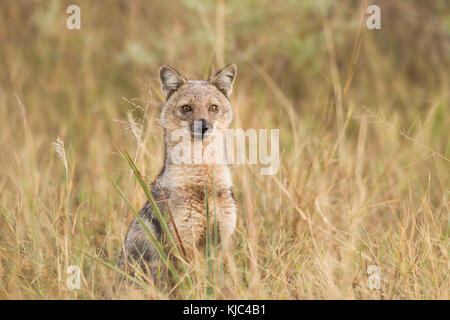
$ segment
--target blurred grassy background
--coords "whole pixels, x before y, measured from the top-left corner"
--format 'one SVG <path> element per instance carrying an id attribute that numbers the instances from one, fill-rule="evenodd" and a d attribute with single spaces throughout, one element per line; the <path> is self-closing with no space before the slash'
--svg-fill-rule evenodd
<path id="1" fill-rule="evenodd" d="M 231 62 L 238 64 L 238 75 L 232 99 L 235 115 L 234 128 L 280 128 L 281 166 L 277 176 L 259 176 L 257 166 L 234 167 L 235 191 L 239 201 L 238 229 L 226 280 L 218 289 L 217 298 L 440 298 L 449 299 L 448 206 L 450 165 L 449 127 L 450 13 L 448 1 L 234 1 L 4 1 L 0 2 L 0 253 L 0 298 L 161 298 L 180 297 L 169 289 L 124 287 L 111 271 L 86 257 L 81 250 L 116 264 L 124 233 L 131 216 L 105 176 L 109 174 L 123 187 L 136 207 L 142 206 L 145 197 L 132 178 L 124 160 L 117 155 L 117 147 L 130 150 L 149 183 L 162 166 L 162 134 L 157 120 L 161 105 L 157 72 L 160 65 L 169 63 L 192 79 L 206 78 L 213 70 Z M 71 263 L 82 267 L 83 274 L 82 290 L 71 291 L 66 288 L 66 269 Z M 384 279 L 382 290 L 368 290 L 366 268 L 373 264 L 380 266 Z M 381 6 L 381 30 L 367 30 L 365 8 L 375 3 Z M 75 3 L 81 7 L 81 30 L 66 29 L 66 6 Z M 57 135 L 65 142 L 68 174 L 53 148 Z M 195 297 L 203 298 L 205 284 L 199 275 Z"/>

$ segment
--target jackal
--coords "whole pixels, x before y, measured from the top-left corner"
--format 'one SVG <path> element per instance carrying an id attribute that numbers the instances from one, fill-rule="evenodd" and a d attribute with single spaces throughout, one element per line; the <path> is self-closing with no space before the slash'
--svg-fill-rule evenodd
<path id="1" fill-rule="evenodd" d="M 161 212 L 165 215 L 171 214 L 174 220 L 167 219 L 169 229 L 188 260 L 193 258 L 195 250 L 204 248 L 206 240 L 206 227 L 207 223 L 205 197 L 205 184 L 208 191 L 210 219 L 212 224 L 215 218 L 220 243 L 224 248 L 228 245 L 236 224 L 236 206 L 232 190 L 232 182 L 230 170 L 225 162 L 199 163 L 180 163 L 174 160 L 175 147 L 179 142 L 173 140 L 173 132 L 180 131 L 189 134 L 188 144 L 200 144 L 203 149 L 213 144 L 218 149 L 226 150 L 226 142 L 213 134 L 215 129 L 219 131 L 223 137 L 233 118 L 233 113 L 229 98 L 231 93 L 237 70 L 236 65 L 230 64 L 217 72 L 206 81 L 188 80 L 171 66 L 166 65 L 161 67 L 159 73 L 161 88 L 165 100 L 160 117 L 160 122 L 164 130 L 165 154 L 164 167 L 150 186 L 152 194 Z M 127 232 L 121 264 L 125 265 L 128 258 L 140 260 L 143 267 L 149 270 L 154 278 L 157 272 L 160 256 L 147 237 L 140 223 L 135 219 Z M 139 214 L 155 237 L 160 240 L 164 237 L 161 226 L 153 211 L 151 204 L 147 202 Z M 212 194 L 214 181 L 215 199 Z M 211 208 L 215 200 L 215 211 Z"/>

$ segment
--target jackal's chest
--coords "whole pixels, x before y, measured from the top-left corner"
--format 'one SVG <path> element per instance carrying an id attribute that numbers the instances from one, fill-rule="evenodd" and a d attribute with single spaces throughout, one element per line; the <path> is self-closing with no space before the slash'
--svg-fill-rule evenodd
<path id="1" fill-rule="evenodd" d="M 231 209 L 235 208 L 235 203 L 231 189 L 232 188 L 220 188 L 212 190 L 204 187 L 205 186 L 188 186 L 184 185 L 176 188 L 171 192 L 171 198 L 169 202 L 174 211 L 174 215 L 181 215 L 187 223 L 192 222 L 192 219 L 199 219 L 204 220 L 209 214 L 212 218 L 214 214 L 220 215 L 225 214 L 229 214 Z"/>
<path id="2" fill-rule="evenodd" d="M 205 189 L 197 188 L 191 186 L 189 190 L 184 190 L 183 195 L 178 195 L 170 199 L 169 203 L 173 212 L 174 222 L 183 244 L 186 251 L 190 254 L 194 247 L 203 249 L 206 243 L 207 231 L 209 225 L 210 235 L 217 230 L 218 234 L 219 243 L 227 244 L 236 224 L 236 207 L 234 199 L 230 189 L 218 189 L 215 194 L 208 192 L 206 196 Z"/>
<path id="3" fill-rule="evenodd" d="M 170 192 L 168 203 L 176 228 L 186 250 L 190 250 L 194 247 L 202 246 L 206 236 L 208 217 L 210 224 L 211 231 L 215 222 L 218 227 L 220 242 L 227 243 L 234 229 L 236 222 L 236 204 L 231 189 L 231 178 L 228 168 L 217 168 L 213 171 L 209 168 L 176 167 L 168 170 L 168 174 L 162 182 Z M 173 223 L 170 223 L 172 229 L 174 229 Z"/>
<path id="4" fill-rule="evenodd" d="M 200 207 L 205 209 L 207 204 L 211 207 L 216 201 L 216 205 L 232 197 L 231 189 L 232 185 L 230 170 L 225 166 L 217 166 L 213 167 L 207 166 L 189 166 L 171 166 L 166 172 L 161 182 L 171 193 L 171 201 L 175 207 L 188 206 Z"/>

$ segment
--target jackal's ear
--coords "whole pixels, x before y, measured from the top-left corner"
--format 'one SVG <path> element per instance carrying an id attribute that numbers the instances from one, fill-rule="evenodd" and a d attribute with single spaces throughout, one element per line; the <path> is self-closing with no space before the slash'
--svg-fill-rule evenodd
<path id="1" fill-rule="evenodd" d="M 235 64 L 230 64 L 218 71 L 208 79 L 209 82 L 218 88 L 218 90 L 225 94 L 228 98 L 231 95 L 235 78 L 237 72 L 237 68 Z"/>
<path id="2" fill-rule="evenodd" d="M 165 98 L 168 99 L 171 95 L 176 90 L 187 82 L 187 79 L 176 70 L 172 67 L 168 65 L 160 66 L 159 74 L 161 85 L 161 90 Z"/>

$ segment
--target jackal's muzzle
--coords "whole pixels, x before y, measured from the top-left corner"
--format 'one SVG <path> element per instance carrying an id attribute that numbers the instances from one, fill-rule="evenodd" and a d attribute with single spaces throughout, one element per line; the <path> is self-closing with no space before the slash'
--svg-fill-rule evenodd
<path id="1" fill-rule="evenodd" d="M 191 135 L 196 139 L 200 139 L 201 140 L 205 139 L 211 134 L 213 127 L 208 121 L 204 119 L 199 119 L 201 120 L 195 120 L 190 126 Z"/>

